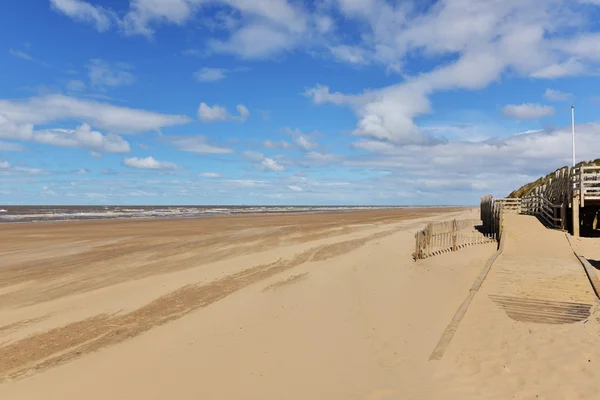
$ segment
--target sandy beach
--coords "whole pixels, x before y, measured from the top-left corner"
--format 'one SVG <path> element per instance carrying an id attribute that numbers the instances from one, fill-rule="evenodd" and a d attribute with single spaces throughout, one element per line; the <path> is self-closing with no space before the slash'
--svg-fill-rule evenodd
<path id="1" fill-rule="evenodd" d="M 412 259 L 414 233 L 429 221 L 449 219 L 469 212 L 461 209 L 408 209 L 302 215 L 239 216 L 181 220 L 80 222 L 4 225 L 0 227 L 1 258 L 0 279 L 0 397 L 10 399 L 200 398 L 276 398 L 383 399 L 411 393 L 420 398 L 429 397 L 427 358 L 484 262 L 495 250 L 493 243 L 415 263 Z"/>
<path id="2" fill-rule="evenodd" d="M 439 361 L 429 358 L 488 260 L 497 250 L 496 243 L 483 244 L 413 262 L 414 233 L 429 222 L 475 217 L 478 210 L 426 208 L 345 212 L 133 221 L 93 221 L 0 225 L 0 399 L 168 399 L 305 399 L 309 398 L 344 399 L 537 399 L 594 398 L 600 386 L 596 364 L 600 360 L 597 300 L 562 231 L 545 230 L 533 216 L 508 216 L 506 246 L 479 289 Z M 572 241 L 576 250 L 592 260 L 600 259 L 596 239 L 583 238 Z M 547 258 L 535 257 L 536 252 L 547 254 Z"/>

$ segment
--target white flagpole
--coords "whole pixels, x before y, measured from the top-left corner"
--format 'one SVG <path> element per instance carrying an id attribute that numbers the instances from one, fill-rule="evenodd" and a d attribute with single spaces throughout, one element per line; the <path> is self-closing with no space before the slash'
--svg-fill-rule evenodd
<path id="1" fill-rule="evenodd" d="M 575 133 L 574 114 L 574 106 L 571 107 L 572 113 L 572 164 L 574 168 L 576 163 L 575 146 Z"/>

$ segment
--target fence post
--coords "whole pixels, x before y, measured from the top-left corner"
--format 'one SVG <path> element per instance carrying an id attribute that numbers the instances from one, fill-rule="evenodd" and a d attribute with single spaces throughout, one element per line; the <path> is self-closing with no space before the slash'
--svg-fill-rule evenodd
<path id="1" fill-rule="evenodd" d="M 452 245 L 452 251 L 457 251 L 457 224 L 456 219 L 453 220 L 452 237 L 453 242 Z"/>
<path id="2" fill-rule="evenodd" d="M 416 244 L 415 245 L 415 262 L 419 260 L 420 244 L 420 231 L 418 231 L 415 235 Z"/>

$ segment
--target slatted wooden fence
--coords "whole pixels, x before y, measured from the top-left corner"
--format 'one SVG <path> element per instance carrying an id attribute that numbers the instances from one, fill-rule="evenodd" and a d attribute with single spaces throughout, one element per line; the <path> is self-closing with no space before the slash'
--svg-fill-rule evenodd
<path id="1" fill-rule="evenodd" d="M 516 213 L 521 213 L 522 205 L 521 198 L 497 198 L 499 199 L 494 199 L 496 203 L 501 203 L 503 210 L 503 212 Z"/>
<path id="2" fill-rule="evenodd" d="M 426 228 L 416 233 L 415 236 L 416 243 L 414 256 L 416 260 L 422 259 L 447 252 L 452 251 L 456 251 L 462 248 L 476 244 L 493 242 L 495 239 L 486 235 L 474 228 L 481 225 L 481 220 L 471 219 L 464 220 L 455 220 L 428 224 Z"/>
<path id="3" fill-rule="evenodd" d="M 499 239 L 502 232 L 503 210 L 503 201 L 497 201 L 490 195 L 482 196 L 480 209 L 482 224 L 482 230 L 485 235 L 495 240 Z"/>

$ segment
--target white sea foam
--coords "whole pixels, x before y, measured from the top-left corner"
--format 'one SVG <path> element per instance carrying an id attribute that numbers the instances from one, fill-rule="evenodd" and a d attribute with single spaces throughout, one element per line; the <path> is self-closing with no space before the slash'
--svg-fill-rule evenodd
<path id="1" fill-rule="evenodd" d="M 9 212 L 4 209 L 0 209 L 0 222 L 62 221 L 67 220 L 98 219 L 141 219 L 164 218 L 187 218 L 222 215 L 293 213 L 303 213 L 328 212 L 390 208 L 388 207 L 366 206 L 234 206 L 230 207 L 220 206 L 211 207 L 207 206 L 174 206 L 154 207 L 150 206 L 142 207 L 95 206 L 85 207 L 62 207 L 40 206 L 38 207 L 16 207 Z"/>

